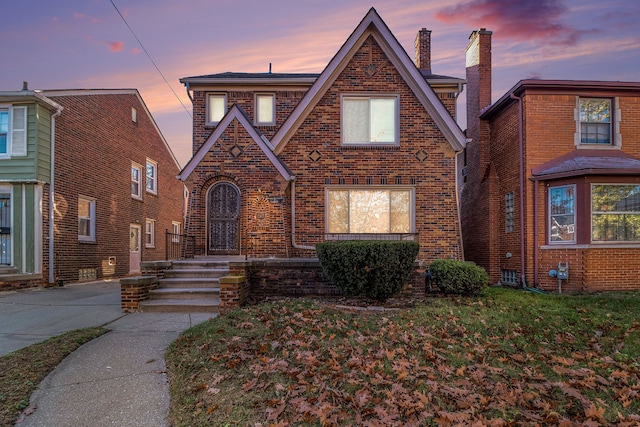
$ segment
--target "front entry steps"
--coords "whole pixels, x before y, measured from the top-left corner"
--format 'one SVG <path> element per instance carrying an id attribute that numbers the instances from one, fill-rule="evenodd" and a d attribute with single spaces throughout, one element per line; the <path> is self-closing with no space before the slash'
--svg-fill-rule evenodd
<path id="1" fill-rule="evenodd" d="M 149 291 L 149 300 L 140 302 L 139 309 L 143 312 L 188 313 L 209 313 L 214 314 L 219 312 L 220 278 L 229 274 L 228 262 L 224 261 L 190 259 L 186 260 L 172 261 L 172 268 L 164 271 L 164 277 L 158 280 L 158 287 Z"/>

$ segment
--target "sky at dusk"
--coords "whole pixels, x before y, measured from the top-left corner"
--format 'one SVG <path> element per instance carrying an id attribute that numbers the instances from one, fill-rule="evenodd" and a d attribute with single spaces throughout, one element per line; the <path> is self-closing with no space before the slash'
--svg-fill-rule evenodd
<path id="1" fill-rule="evenodd" d="M 432 29 L 432 71 L 436 74 L 465 78 L 464 52 L 471 30 L 483 28 L 493 31 L 493 102 L 520 80 L 529 78 L 589 80 L 640 81 L 640 0 L 382 0 L 375 2 L 359 0 L 180 0 L 22 0 L 3 2 L 0 31 L 1 48 L 0 91 L 21 90 L 23 81 L 28 81 L 30 89 L 74 89 L 137 88 L 182 166 L 191 157 L 191 103 L 179 78 L 225 72 L 267 72 L 271 63 L 273 72 L 321 72 L 371 7 L 375 8 L 413 60 L 416 31 L 422 28 Z M 462 129 L 466 129 L 466 116 L 461 114 L 458 121 Z M 166 84 L 156 65 L 170 85 Z M 113 4 L 125 18 L 124 22 Z"/>

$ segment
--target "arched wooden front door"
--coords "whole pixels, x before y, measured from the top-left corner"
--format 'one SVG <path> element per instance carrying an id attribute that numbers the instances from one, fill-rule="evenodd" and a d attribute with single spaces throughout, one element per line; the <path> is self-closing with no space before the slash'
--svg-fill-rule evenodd
<path id="1" fill-rule="evenodd" d="M 212 255 L 221 255 L 240 254 L 240 249 L 239 241 L 240 239 L 239 229 L 240 211 L 240 192 L 233 184 L 222 182 L 214 185 L 209 191 L 207 199 L 207 227 L 208 233 L 207 254 Z"/>

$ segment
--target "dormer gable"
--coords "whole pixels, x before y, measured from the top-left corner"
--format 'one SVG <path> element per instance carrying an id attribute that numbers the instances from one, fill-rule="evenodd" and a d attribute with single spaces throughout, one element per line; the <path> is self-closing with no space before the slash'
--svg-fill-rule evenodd
<path id="1" fill-rule="evenodd" d="M 317 79 L 306 94 L 271 140 L 275 154 L 279 155 L 302 123 L 318 102 L 331 86 L 353 57 L 364 45 L 369 37 L 373 37 L 415 95 L 455 151 L 460 151 L 465 145 L 466 139 L 462 131 L 442 103 L 433 89 L 429 85 L 420 71 L 412 61 L 373 7 L 367 14 L 346 41 Z"/>

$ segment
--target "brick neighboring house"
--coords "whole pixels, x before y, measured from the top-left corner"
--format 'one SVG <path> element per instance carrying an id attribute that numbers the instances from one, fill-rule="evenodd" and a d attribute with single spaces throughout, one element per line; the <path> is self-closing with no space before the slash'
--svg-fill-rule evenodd
<path id="1" fill-rule="evenodd" d="M 0 196 L 14 208 L 3 211 L 2 218 L 12 225 L 5 242 L 12 253 L 2 259 L 3 268 L 0 272 L 0 286 L 10 287 L 71 282 L 120 277 L 139 273 L 141 260 L 163 260 L 165 249 L 165 229 L 181 231 L 184 220 L 184 186 L 175 178 L 180 167 L 136 89 L 30 91 L 26 89 L 20 92 L 6 93 L 7 98 L 13 95 L 14 101 L 7 109 L 26 108 L 28 125 L 26 129 L 27 150 L 24 156 L 8 155 L 0 159 Z M 20 179 L 23 169 L 29 176 Z"/>
<path id="2" fill-rule="evenodd" d="M 554 80 L 521 80 L 492 105 L 491 100 L 491 32 L 483 29 L 472 33 L 467 53 L 468 135 L 471 139 L 466 148 L 466 176 L 461 194 L 465 255 L 487 269 L 493 282 L 517 284 L 553 291 L 592 291 L 640 289 L 640 283 L 640 103 L 640 83 Z M 548 273 L 558 272 L 560 263 L 568 269 L 568 280 L 559 281 Z"/>
<path id="3" fill-rule="evenodd" d="M 179 175 L 191 192 L 186 226 L 188 234 L 195 236 L 197 254 L 240 254 L 249 257 L 293 258 L 315 256 L 315 244 L 325 239 L 363 238 L 392 239 L 417 239 L 421 245 L 419 259 L 428 262 L 438 258 L 462 258 L 457 199 L 457 154 L 465 147 L 466 139 L 455 121 L 456 99 L 465 82 L 461 79 L 436 75 L 431 72 L 430 31 L 421 29 L 416 40 L 417 65 L 411 60 L 373 7 L 320 74 L 226 73 L 182 78 L 193 102 L 193 157 Z"/>

